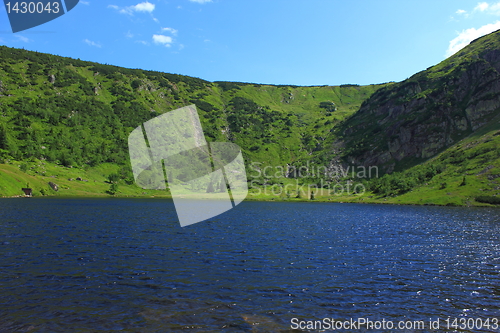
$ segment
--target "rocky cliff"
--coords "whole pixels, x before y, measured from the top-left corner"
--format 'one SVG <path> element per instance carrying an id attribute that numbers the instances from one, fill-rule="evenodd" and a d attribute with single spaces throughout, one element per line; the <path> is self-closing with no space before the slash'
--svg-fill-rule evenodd
<path id="1" fill-rule="evenodd" d="M 365 166 L 376 165 L 384 172 L 388 173 L 406 168 L 431 157 L 467 136 L 495 118 L 500 112 L 500 32 L 495 32 L 474 41 L 467 47 L 441 63 L 417 74 L 402 82 L 380 89 L 361 105 L 361 109 L 339 127 L 340 142 L 344 148 L 341 156 L 344 162 Z"/>

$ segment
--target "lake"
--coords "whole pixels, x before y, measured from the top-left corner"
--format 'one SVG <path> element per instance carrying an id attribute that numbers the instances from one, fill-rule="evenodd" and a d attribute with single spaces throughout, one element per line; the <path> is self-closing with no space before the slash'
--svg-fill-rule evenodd
<path id="1" fill-rule="evenodd" d="M 372 321 L 424 321 L 429 326 L 415 332 L 433 331 L 428 320 L 440 320 L 440 330 L 444 331 L 445 319 L 473 319 L 484 326 L 467 327 L 464 331 L 495 332 L 493 319 L 500 320 L 500 209 L 322 203 L 244 202 L 234 209 L 207 221 L 180 228 L 172 201 L 160 199 L 89 199 L 21 198 L 0 200 L 0 331 L 73 332 L 165 332 L 178 331 L 209 332 L 277 332 L 300 328 L 304 331 L 318 331 L 305 324 L 325 318 L 341 322 L 352 319 L 367 318 Z"/>

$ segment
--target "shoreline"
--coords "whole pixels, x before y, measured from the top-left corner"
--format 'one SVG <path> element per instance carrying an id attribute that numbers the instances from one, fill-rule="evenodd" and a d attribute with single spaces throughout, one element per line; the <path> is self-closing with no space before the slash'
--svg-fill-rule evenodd
<path id="1" fill-rule="evenodd" d="M 421 203 L 401 202 L 370 200 L 360 200 L 362 197 L 352 200 L 335 200 L 316 199 L 312 200 L 308 199 L 299 199 L 295 198 L 291 199 L 271 198 L 256 198 L 248 197 L 243 200 L 249 202 L 275 202 L 320 203 L 360 204 L 394 205 L 403 206 L 422 206 L 457 207 L 469 208 L 473 207 L 494 208 L 500 208 L 500 205 L 496 205 L 478 202 L 476 201 L 471 201 L 469 205 L 465 204 L 461 205 L 455 204 Z M 110 195 L 106 194 L 82 195 L 70 195 L 39 195 L 30 197 L 21 195 L 13 196 L 1 196 L 0 199 L 16 199 L 20 198 L 27 199 L 38 199 L 42 198 L 61 199 L 132 199 L 167 199 L 172 200 L 172 195 Z M 211 200 L 209 199 L 199 199 L 202 200 Z"/>

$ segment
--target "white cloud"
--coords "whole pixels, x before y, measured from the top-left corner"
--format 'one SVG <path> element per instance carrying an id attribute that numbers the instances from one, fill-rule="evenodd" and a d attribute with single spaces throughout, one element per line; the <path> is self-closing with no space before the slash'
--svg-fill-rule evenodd
<path id="1" fill-rule="evenodd" d="M 190 0 L 188 1 L 202 4 L 212 2 L 212 0 Z"/>
<path id="2" fill-rule="evenodd" d="M 166 46 L 166 47 L 170 47 L 173 41 L 172 37 L 163 35 L 160 35 L 154 34 L 153 37 L 152 37 L 155 44 L 162 44 Z"/>
<path id="3" fill-rule="evenodd" d="M 90 46 L 92 46 L 96 47 L 101 48 L 101 45 L 100 44 L 95 42 L 88 39 L 84 39 L 83 41 Z"/>
<path id="4" fill-rule="evenodd" d="M 147 2 L 140 3 L 134 6 L 130 6 L 136 11 L 141 12 L 150 12 L 154 11 L 155 7 L 155 5 L 150 3 L 146 1 Z"/>
<path id="5" fill-rule="evenodd" d="M 32 41 L 28 38 L 20 35 L 16 35 L 17 38 L 23 42 L 26 42 L 27 43 Z"/>
<path id="6" fill-rule="evenodd" d="M 468 18 L 472 15 L 477 14 L 487 14 L 500 16 L 500 2 L 494 3 L 482 2 L 478 2 L 476 6 L 471 10 L 469 12 L 463 9 L 458 9 L 455 13 L 462 16 L 466 18 Z M 451 20 L 454 20 L 453 16 Z"/>
<path id="7" fill-rule="evenodd" d="M 165 27 L 167 28 L 162 28 L 162 31 L 166 31 L 171 33 L 172 35 L 176 36 L 178 32 L 179 31 L 173 28 Z"/>
<path id="8" fill-rule="evenodd" d="M 90 3 L 91 2 L 81 0 L 81 1 L 78 2 L 81 3 L 85 5 L 89 5 Z"/>
<path id="9" fill-rule="evenodd" d="M 150 44 L 146 41 L 141 40 L 137 40 L 136 42 L 135 40 L 135 43 L 139 43 L 144 45 L 148 45 Z"/>
<path id="10" fill-rule="evenodd" d="M 478 29 L 473 28 L 467 29 L 463 31 L 455 38 L 449 42 L 449 46 L 446 52 L 445 56 L 448 57 L 454 54 L 469 44 L 473 40 L 490 33 L 500 29 L 500 21 L 489 24 L 483 26 Z"/>
<path id="11" fill-rule="evenodd" d="M 500 15 L 500 2 L 491 4 L 486 2 L 481 2 L 477 4 L 478 5 L 474 8 L 473 12 L 478 12 L 496 15 Z"/>
<path id="12" fill-rule="evenodd" d="M 479 11 L 483 12 L 488 9 L 489 5 L 489 4 L 485 2 L 480 2 L 482 3 L 478 3 L 478 4 L 474 9 L 475 11 Z"/>
<path id="13" fill-rule="evenodd" d="M 147 12 L 151 13 L 155 10 L 155 5 L 147 1 L 137 4 L 138 5 L 129 6 L 122 8 L 118 6 L 114 5 L 108 5 L 108 8 L 111 8 L 119 11 L 119 13 L 131 15 L 135 12 Z"/>

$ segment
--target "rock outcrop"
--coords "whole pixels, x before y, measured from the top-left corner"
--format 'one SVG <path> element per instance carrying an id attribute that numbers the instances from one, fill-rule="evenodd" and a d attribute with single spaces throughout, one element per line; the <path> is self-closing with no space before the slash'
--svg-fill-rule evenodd
<path id="1" fill-rule="evenodd" d="M 388 173 L 399 170 L 427 159 L 445 149 L 489 122 L 500 113 L 500 49 L 491 49 L 491 39 L 498 45 L 500 41 L 500 32 L 479 39 L 457 54 L 437 65 L 417 74 L 406 80 L 381 89 L 364 102 L 359 111 L 346 121 L 341 128 L 342 141 L 345 147 L 342 158 L 345 163 L 367 166 L 378 166 L 382 172 Z"/>
<path id="2" fill-rule="evenodd" d="M 58 185 L 52 182 L 47 183 L 49 184 L 49 185 L 54 191 L 58 191 Z"/>

